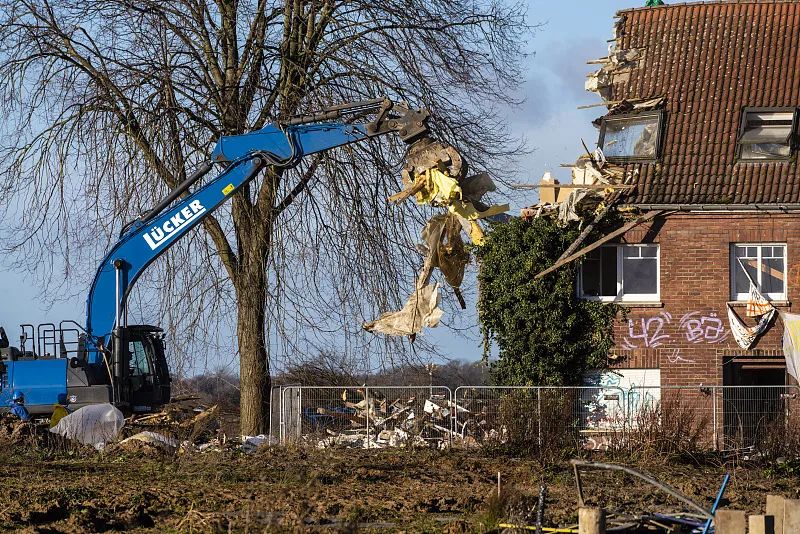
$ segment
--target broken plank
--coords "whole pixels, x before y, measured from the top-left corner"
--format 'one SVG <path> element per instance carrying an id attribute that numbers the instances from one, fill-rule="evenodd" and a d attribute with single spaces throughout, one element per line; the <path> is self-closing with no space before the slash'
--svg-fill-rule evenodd
<path id="1" fill-rule="evenodd" d="M 604 102 L 585 105 L 578 106 L 577 109 L 581 110 L 582 109 L 586 109 L 603 106 L 610 106 L 615 105 L 621 103 L 621 101 L 604 101 Z"/>
<path id="2" fill-rule="evenodd" d="M 631 184 L 555 184 L 542 183 L 538 184 L 512 184 L 511 189 L 526 189 L 549 188 L 580 189 L 597 189 L 601 190 L 608 189 L 626 189 L 635 187 Z"/>
<path id="3" fill-rule="evenodd" d="M 664 213 L 664 210 L 652 210 L 634 220 L 629 222 L 618 229 L 608 234 L 602 238 L 574 253 L 564 258 L 558 260 L 555 264 L 536 275 L 533 279 L 538 279 L 554 271 L 560 267 L 577 259 L 589 252 L 598 248 L 612 239 L 627 232 L 627 231 Z"/>

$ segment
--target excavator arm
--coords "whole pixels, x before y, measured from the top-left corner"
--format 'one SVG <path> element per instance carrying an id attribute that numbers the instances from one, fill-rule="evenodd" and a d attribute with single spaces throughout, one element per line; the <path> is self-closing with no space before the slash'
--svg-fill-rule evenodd
<path id="1" fill-rule="evenodd" d="M 70 321 L 38 326 L 34 341 L 34 326 L 24 324 L 19 350 L 12 348 L 0 327 L 0 407 L 8 402 L 12 391 L 24 392 L 31 413 L 50 414 L 55 403 L 75 409 L 92 404 L 111 402 L 126 412 L 139 413 L 153 411 L 171 398 L 170 378 L 164 351 L 162 330 L 156 326 L 127 324 L 126 305 L 131 289 L 147 267 L 255 177 L 265 166 L 294 167 L 306 156 L 386 134 L 396 134 L 409 146 L 402 181 L 407 185 L 435 171 L 453 178 L 463 178 L 467 168 L 453 147 L 431 139 L 427 124 L 428 114 L 382 98 L 329 108 L 312 115 L 296 117 L 247 134 L 224 137 L 219 140 L 209 159 L 156 206 L 124 227 L 118 241 L 100 263 L 88 294 L 85 329 Z M 222 167 L 221 172 L 201 186 L 192 187 L 216 165 Z M 78 335 L 72 357 L 64 337 L 65 333 Z M 36 342 L 36 352 L 25 347 L 28 339 Z"/>
<path id="2" fill-rule="evenodd" d="M 394 132 L 410 146 L 409 152 L 418 171 L 422 160 L 427 165 L 450 165 L 456 173 L 461 172 L 461 159 L 451 150 L 452 157 L 441 151 L 439 143 L 430 141 L 427 122 L 429 116 L 426 110 L 413 110 L 385 98 L 332 107 L 314 115 L 299 117 L 246 134 L 220 138 L 212 153 L 211 161 L 203 165 L 157 206 L 125 228 L 120 238 L 100 264 L 88 295 L 86 329 L 90 339 L 99 351 L 90 351 L 96 364 L 102 360 L 102 349 L 109 346 L 111 334 L 125 323 L 125 302 L 135 282 L 148 266 L 252 179 L 268 164 L 288 168 L 295 166 L 306 156 Z M 223 171 L 198 190 L 189 193 L 189 188 L 211 170 L 213 163 L 226 165 Z M 377 115 L 372 122 L 361 124 L 344 122 L 340 119 L 345 115 L 358 117 L 372 114 Z M 420 157 L 429 150 L 431 158 Z"/>

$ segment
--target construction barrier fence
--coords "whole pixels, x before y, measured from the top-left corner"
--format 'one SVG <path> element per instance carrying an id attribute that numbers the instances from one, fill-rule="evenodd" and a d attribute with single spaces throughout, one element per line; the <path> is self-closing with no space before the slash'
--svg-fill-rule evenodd
<path id="1" fill-rule="evenodd" d="M 461 386 L 453 390 L 444 386 L 313 386 L 291 385 L 274 387 L 271 395 L 270 438 L 271 443 L 303 443 L 322 448 L 340 446 L 370 448 L 424 445 L 439 447 L 481 447 L 514 443 L 530 445 L 541 450 L 546 447 L 575 447 L 585 449 L 629 448 L 651 440 L 690 440 L 699 447 L 710 450 L 755 449 L 768 440 L 800 439 L 800 386 L 636 386 L 625 388 L 614 386 L 546 387 L 542 386 Z"/>

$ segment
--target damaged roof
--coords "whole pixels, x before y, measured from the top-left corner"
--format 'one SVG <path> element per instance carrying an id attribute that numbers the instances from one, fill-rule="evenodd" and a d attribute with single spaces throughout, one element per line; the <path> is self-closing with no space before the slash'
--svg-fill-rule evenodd
<path id="1" fill-rule="evenodd" d="M 639 101 L 664 96 L 666 117 L 660 160 L 654 163 L 628 162 L 625 169 L 633 173 L 636 187 L 627 193 L 623 203 L 640 205 L 685 204 L 800 204 L 800 170 L 797 159 L 753 163 L 737 162 L 737 140 L 744 107 L 800 107 L 800 1 L 761 0 L 684 4 L 619 11 L 610 57 L 633 59 L 616 65 L 598 92 L 608 101 Z"/>

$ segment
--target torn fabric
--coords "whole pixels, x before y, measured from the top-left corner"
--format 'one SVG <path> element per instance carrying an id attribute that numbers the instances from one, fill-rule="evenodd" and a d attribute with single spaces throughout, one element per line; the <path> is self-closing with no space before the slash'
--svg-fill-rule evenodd
<path id="1" fill-rule="evenodd" d="M 783 350 L 786 362 L 787 373 L 796 380 L 800 380 L 798 376 L 798 368 L 800 368 L 800 314 L 781 312 L 780 316 L 784 325 L 783 344 Z"/>
<path id="2" fill-rule="evenodd" d="M 731 305 L 727 304 L 728 317 L 730 325 L 730 329 L 736 341 L 742 349 L 749 350 L 759 336 L 767 330 L 776 312 L 774 307 L 768 312 L 761 316 L 757 325 L 750 327 L 746 326 L 739 318 L 734 311 Z"/>
<path id="3" fill-rule="evenodd" d="M 769 312 L 773 307 L 771 303 L 759 292 L 756 286 L 751 280 L 748 300 L 745 315 L 749 317 L 759 317 Z M 746 269 L 744 274 L 747 274 Z"/>
<path id="4" fill-rule="evenodd" d="M 422 331 L 423 327 L 436 327 L 444 313 L 439 307 L 439 283 L 427 285 L 414 291 L 407 301 L 402 310 L 395 312 L 388 312 L 383 314 L 376 320 L 362 325 L 365 330 L 389 335 L 414 336 Z"/>

